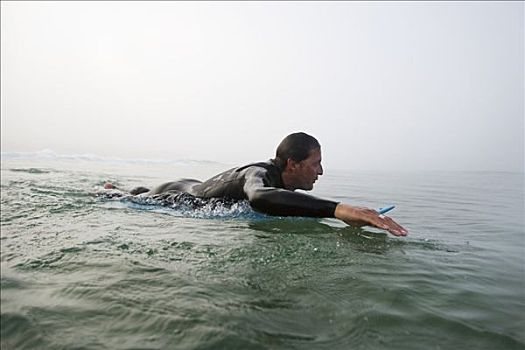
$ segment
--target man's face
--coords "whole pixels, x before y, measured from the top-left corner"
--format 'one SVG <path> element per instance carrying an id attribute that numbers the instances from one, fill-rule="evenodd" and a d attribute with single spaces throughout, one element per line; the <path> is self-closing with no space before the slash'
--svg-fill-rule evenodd
<path id="1" fill-rule="evenodd" d="M 321 163 L 321 151 L 319 148 L 310 151 L 309 157 L 299 162 L 295 163 L 295 166 L 293 170 L 294 176 L 294 187 L 297 189 L 312 190 L 314 182 L 318 179 L 318 176 L 323 174 L 323 169 Z"/>

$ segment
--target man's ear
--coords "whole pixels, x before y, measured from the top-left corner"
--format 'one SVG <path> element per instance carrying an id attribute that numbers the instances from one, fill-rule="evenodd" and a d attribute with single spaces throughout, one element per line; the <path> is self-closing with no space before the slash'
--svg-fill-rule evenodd
<path id="1" fill-rule="evenodd" d="M 285 169 L 294 170 L 295 170 L 296 167 L 297 169 L 298 163 L 299 162 L 295 162 L 293 159 L 289 158 L 288 158 L 286 162 L 286 166 Z"/>

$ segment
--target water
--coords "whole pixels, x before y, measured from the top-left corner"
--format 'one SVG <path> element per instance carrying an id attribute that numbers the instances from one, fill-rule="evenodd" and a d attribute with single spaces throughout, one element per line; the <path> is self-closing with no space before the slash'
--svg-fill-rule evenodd
<path id="1" fill-rule="evenodd" d="M 333 219 L 273 218 L 258 214 L 243 206 L 196 212 L 98 198 L 93 195 L 108 180 L 128 189 L 138 185 L 153 185 L 181 177 L 205 178 L 229 167 L 218 163 L 123 161 L 84 156 L 60 157 L 48 153 L 28 155 L 3 154 L 1 176 L 1 349 L 350 349 L 525 349 L 525 234 L 523 216 L 523 174 L 479 172 L 377 173 L 329 171 L 318 181 L 314 195 L 376 208 L 396 203 L 392 216 L 411 232 L 407 238 L 396 238 L 374 229 L 353 229 Z"/>

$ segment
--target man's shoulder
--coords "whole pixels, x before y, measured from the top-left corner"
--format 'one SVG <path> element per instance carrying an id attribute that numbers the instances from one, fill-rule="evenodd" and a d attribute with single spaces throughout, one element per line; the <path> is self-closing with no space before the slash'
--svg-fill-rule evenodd
<path id="1" fill-rule="evenodd" d="M 236 171 L 242 172 L 245 179 L 251 178 L 255 181 L 261 181 L 266 186 L 282 188 L 281 172 L 277 166 L 270 160 L 269 161 L 263 162 L 252 163 L 238 168 Z"/>
<path id="2" fill-rule="evenodd" d="M 275 172 L 273 171 L 278 171 L 278 170 L 274 163 L 270 160 L 267 161 L 257 162 L 252 163 L 239 167 L 234 171 L 239 172 L 249 169 L 254 168 L 261 168 L 265 170 Z"/>

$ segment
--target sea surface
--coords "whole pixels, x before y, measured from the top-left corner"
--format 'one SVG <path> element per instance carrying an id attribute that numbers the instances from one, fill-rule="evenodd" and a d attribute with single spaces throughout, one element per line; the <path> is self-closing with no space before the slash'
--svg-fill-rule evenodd
<path id="1" fill-rule="evenodd" d="M 397 208 L 388 214 L 409 230 L 409 235 L 401 239 L 372 228 L 351 228 L 334 219 L 282 218 L 266 216 L 252 211 L 247 203 L 226 207 L 208 207 L 192 210 L 95 196 L 107 181 L 127 190 L 139 185 L 152 186 L 182 177 L 205 179 L 232 166 L 213 162 L 181 161 L 123 160 L 84 155 L 62 156 L 49 151 L 34 153 L 2 153 L 1 170 L 1 349 L 428 349 L 525 349 L 525 270 L 524 177 L 522 173 L 486 172 L 377 172 L 326 170 L 312 193 L 321 197 L 374 208 L 394 204 Z"/>

